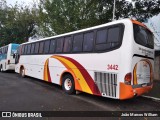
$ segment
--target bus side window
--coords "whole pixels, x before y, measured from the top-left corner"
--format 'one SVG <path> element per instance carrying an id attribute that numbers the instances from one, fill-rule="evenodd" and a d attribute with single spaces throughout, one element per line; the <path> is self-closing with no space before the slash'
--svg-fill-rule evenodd
<path id="1" fill-rule="evenodd" d="M 107 29 L 101 29 L 103 30 L 98 30 L 97 33 L 96 40 L 96 44 L 103 44 L 107 43 Z"/>
<path id="2" fill-rule="evenodd" d="M 50 40 L 46 40 L 48 41 L 45 41 L 44 46 L 44 54 L 48 54 L 49 52 L 49 50 Z"/>
<path id="3" fill-rule="evenodd" d="M 84 36 L 83 49 L 83 51 L 88 52 L 92 51 L 93 49 L 93 42 L 94 36 L 93 32 L 89 32 L 91 33 L 85 33 Z"/>
<path id="4" fill-rule="evenodd" d="M 25 47 L 25 45 L 22 45 L 22 55 L 24 55 Z"/>
<path id="5" fill-rule="evenodd" d="M 24 53 L 26 56 L 27 52 L 27 49 L 28 45 L 26 43 L 25 47 L 25 51 Z"/>
<path id="6" fill-rule="evenodd" d="M 65 37 L 64 44 L 63 52 L 66 53 L 67 53 L 71 52 L 72 42 L 70 35 L 69 37 Z"/>
<path id="7" fill-rule="evenodd" d="M 27 54 L 30 54 L 31 50 L 31 44 L 29 44 L 28 47 Z"/>
<path id="8" fill-rule="evenodd" d="M 35 44 L 35 48 L 34 53 L 37 54 L 38 54 L 39 48 L 39 42 L 36 42 Z"/>
<path id="9" fill-rule="evenodd" d="M 95 50 L 100 51 L 104 51 L 110 49 L 110 45 L 111 46 L 108 42 L 107 44 L 107 27 L 106 29 L 102 29 L 97 31 L 96 38 L 96 43 Z"/>
<path id="10" fill-rule="evenodd" d="M 31 48 L 31 54 L 34 54 L 35 44 L 36 43 L 32 43 Z"/>
<path id="11" fill-rule="evenodd" d="M 39 49 L 39 54 L 43 54 L 44 48 L 44 42 L 42 42 L 44 41 L 40 42 Z"/>
<path id="12" fill-rule="evenodd" d="M 120 27 L 111 27 L 113 28 L 109 28 L 108 31 L 108 39 L 107 43 L 111 43 L 111 48 L 116 47 L 118 44 L 119 46 L 120 38 L 119 40 L 120 36 Z"/>
<path id="13" fill-rule="evenodd" d="M 56 50 L 57 53 L 61 53 L 63 49 L 63 46 L 64 38 L 62 37 L 57 39 Z"/>
<path id="14" fill-rule="evenodd" d="M 83 36 L 82 32 L 81 34 L 74 35 L 73 44 L 73 52 L 81 52 L 82 50 Z"/>
<path id="15" fill-rule="evenodd" d="M 53 40 L 51 40 L 49 49 L 50 47 L 49 52 L 50 53 L 52 53 L 52 55 L 55 51 L 56 40 L 54 38 Z"/>

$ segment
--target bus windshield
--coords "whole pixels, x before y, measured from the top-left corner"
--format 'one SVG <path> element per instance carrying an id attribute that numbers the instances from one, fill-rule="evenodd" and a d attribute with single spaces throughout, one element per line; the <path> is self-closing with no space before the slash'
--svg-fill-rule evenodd
<path id="1" fill-rule="evenodd" d="M 136 42 L 137 43 L 143 46 L 153 49 L 154 48 L 154 44 L 153 35 L 151 32 L 152 31 L 150 31 L 146 28 L 142 26 L 135 24 L 133 24 L 134 34 L 134 38 Z"/>
<path id="2" fill-rule="evenodd" d="M 17 48 L 20 46 L 18 44 L 12 44 L 11 50 L 11 54 L 12 56 L 15 52 L 16 54 Z"/>

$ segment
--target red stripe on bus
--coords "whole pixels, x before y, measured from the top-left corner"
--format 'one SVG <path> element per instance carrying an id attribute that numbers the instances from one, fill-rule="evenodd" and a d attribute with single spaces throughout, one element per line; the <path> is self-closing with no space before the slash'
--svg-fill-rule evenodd
<path id="1" fill-rule="evenodd" d="M 75 65 L 82 74 L 85 79 L 93 94 L 101 96 L 101 94 L 97 86 L 94 82 L 93 80 L 85 68 L 79 63 L 73 59 L 65 56 L 60 56 L 58 57 L 62 57 L 70 61 L 74 64 L 75 64 Z"/>

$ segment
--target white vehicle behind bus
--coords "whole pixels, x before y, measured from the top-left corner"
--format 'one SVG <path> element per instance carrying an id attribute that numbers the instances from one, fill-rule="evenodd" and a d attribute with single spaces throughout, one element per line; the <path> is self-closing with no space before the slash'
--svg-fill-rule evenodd
<path id="1" fill-rule="evenodd" d="M 16 52 L 19 45 L 20 44 L 9 43 L 11 44 L 5 45 L 7 46 L 0 47 L 0 69 L 1 73 L 3 71 L 11 70 L 15 70 L 15 62 L 14 53 Z"/>
<path id="2" fill-rule="evenodd" d="M 152 89 L 153 84 L 154 48 L 153 33 L 143 24 L 137 21 L 132 20 L 128 19 L 124 19 L 85 29 L 64 34 L 42 39 L 38 41 L 24 43 L 20 45 L 18 52 L 17 63 L 15 70 L 16 72 L 21 74 L 23 77 L 26 75 L 60 85 L 61 85 L 64 91 L 69 94 L 75 93 L 75 91 L 80 91 L 95 95 L 117 99 L 127 99 L 142 95 Z"/>

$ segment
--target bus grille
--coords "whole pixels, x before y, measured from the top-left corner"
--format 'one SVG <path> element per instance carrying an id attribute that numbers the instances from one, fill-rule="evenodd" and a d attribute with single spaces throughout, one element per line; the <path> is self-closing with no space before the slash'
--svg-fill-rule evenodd
<path id="1" fill-rule="evenodd" d="M 116 97 L 117 80 L 117 74 L 109 73 L 95 72 L 94 76 L 95 78 L 95 82 L 97 85 L 103 97 L 104 96 Z"/>

